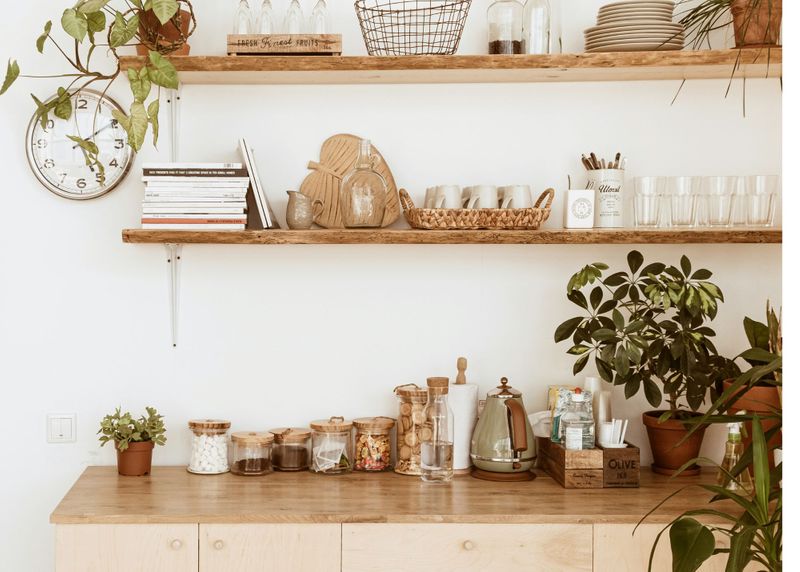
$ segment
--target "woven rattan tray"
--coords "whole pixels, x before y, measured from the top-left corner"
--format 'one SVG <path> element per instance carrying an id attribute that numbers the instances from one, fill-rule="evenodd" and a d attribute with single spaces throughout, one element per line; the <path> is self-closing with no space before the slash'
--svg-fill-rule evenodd
<path id="1" fill-rule="evenodd" d="M 533 208 L 513 209 L 433 209 L 417 208 L 404 188 L 399 191 L 401 203 L 405 217 L 411 227 L 416 229 L 435 230 L 536 230 L 549 217 L 554 196 L 554 189 L 548 189 L 539 196 Z"/>

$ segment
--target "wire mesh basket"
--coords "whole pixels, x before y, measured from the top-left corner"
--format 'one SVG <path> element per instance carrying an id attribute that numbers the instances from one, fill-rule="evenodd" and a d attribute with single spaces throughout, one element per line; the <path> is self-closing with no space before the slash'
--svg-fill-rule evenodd
<path id="1" fill-rule="evenodd" d="M 355 7 L 368 53 L 375 56 L 425 55 L 453 55 L 457 50 L 472 0 L 356 0 Z"/>

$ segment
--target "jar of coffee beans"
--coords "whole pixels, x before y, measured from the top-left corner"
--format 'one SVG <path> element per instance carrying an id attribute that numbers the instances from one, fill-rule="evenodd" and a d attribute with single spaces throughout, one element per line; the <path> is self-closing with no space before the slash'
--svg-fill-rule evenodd
<path id="1" fill-rule="evenodd" d="M 236 475 L 249 476 L 259 476 L 269 474 L 272 470 L 272 462 L 271 457 L 274 434 L 266 432 L 234 432 L 231 436 L 232 457 L 231 472 Z"/>
<path id="2" fill-rule="evenodd" d="M 395 424 L 395 420 L 387 417 L 371 417 L 354 419 L 355 433 L 355 459 L 354 470 L 372 472 L 389 470 L 391 466 L 391 430 Z"/>
<path id="3" fill-rule="evenodd" d="M 430 427 L 426 428 L 425 408 L 427 397 L 427 390 L 414 384 L 408 384 L 395 388 L 395 393 L 398 399 L 399 411 L 397 422 L 397 458 L 394 469 L 398 474 L 421 476 L 421 443 L 426 437 L 430 438 Z"/>
<path id="4" fill-rule="evenodd" d="M 488 25 L 488 42 L 489 54 L 523 54 L 522 30 L 523 10 L 522 4 L 516 0 L 497 0 L 490 5 L 487 13 Z"/>
<path id="5" fill-rule="evenodd" d="M 274 469 L 282 471 L 299 471 L 308 469 L 311 455 L 311 430 L 302 428 L 280 428 L 269 430 L 274 436 L 274 442 L 272 452 L 272 458 Z"/>

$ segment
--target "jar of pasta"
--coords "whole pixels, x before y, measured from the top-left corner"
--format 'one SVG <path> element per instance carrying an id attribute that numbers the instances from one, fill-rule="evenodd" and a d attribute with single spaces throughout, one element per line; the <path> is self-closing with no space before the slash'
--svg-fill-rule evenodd
<path id="1" fill-rule="evenodd" d="M 395 393 L 397 397 L 399 406 L 399 413 L 397 421 L 397 457 L 394 470 L 399 474 L 421 476 L 421 451 L 420 444 L 424 437 L 423 432 L 431 430 L 425 428 L 426 417 L 424 411 L 427 399 L 427 390 L 414 384 L 408 384 L 395 388 Z"/>
<path id="2" fill-rule="evenodd" d="M 352 471 L 353 447 L 352 431 L 353 421 L 347 421 L 342 417 L 332 417 L 326 420 L 317 420 L 310 423 L 312 431 L 312 457 L 311 470 L 316 473 L 329 474 L 343 474 Z"/>
<path id="3" fill-rule="evenodd" d="M 369 417 L 354 420 L 355 432 L 355 460 L 354 469 L 360 471 L 368 471 L 372 472 L 389 470 L 391 466 L 391 430 L 395 424 L 395 420 L 387 417 Z"/>

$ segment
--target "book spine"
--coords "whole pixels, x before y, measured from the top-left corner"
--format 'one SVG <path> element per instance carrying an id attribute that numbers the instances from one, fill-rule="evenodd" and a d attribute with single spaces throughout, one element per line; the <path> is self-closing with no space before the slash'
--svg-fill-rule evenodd
<path id="1" fill-rule="evenodd" d="M 246 215 L 241 214 L 216 214 L 212 215 L 204 214 L 146 214 L 142 216 L 142 222 L 148 223 L 167 222 L 191 224 L 189 223 L 210 224 L 241 223 L 246 222 Z"/>
<path id="2" fill-rule="evenodd" d="M 247 177 L 249 173 L 244 169 L 145 169 L 143 171 L 143 176 L 148 177 L 211 178 Z"/>
<path id="3" fill-rule="evenodd" d="M 184 209 L 188 208 L 207 209 L 237 209 L 241 211 L 246 209 L 247 204 L 243 201 L 199 201 L 195 202 L 175 201 L 143 201 L 142 207 L 146 209 Z"/>
<path id="4" fill-rule="evenodd" d="M 216 208 L 210 207 L 192 208 L 188 207 L 176 208 L 171 208 L 160 207 L 156 208 L 142 208 L 143 216 L 168 215 L 172 216 L 179 215 L 238 215 L 244 217 L 246 214 L 243 208 Z"/>
<path id="5" fill-rule="evenodd" d="M 144 163 L 141 167 L 145 170 L 218 170 L 222 169 L 227 170 L 232 170 L 242 169 L 243 165 L 240 163 L 195 163 L 188 162 L 184 163 Z"/>
<path id="6" fill-rule="evenodd" d="M 141 180 L 146 183 L 180 183 L 184 186 L 194 186 L 195 183 L 203 183 L 213 185 L 220 183 L 236 183 L 238 186 L 249 185 L 249 178 L 237 175 L 225 176 L 204 177 L 192 176 L 156 176 L 144 175 Z"/>
<path id="7" fill-rule="evenodd" d="M 161 224 L 144 223 L 142 225 L 142 229 L 149 230 L 189 230 L 193 231 L 202 230 L 245 230 L 245 224 Z"/>

